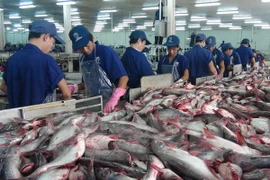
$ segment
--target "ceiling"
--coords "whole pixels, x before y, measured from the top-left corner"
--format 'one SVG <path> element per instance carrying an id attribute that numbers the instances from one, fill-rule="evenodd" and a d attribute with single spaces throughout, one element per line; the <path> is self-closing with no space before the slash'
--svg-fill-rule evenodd
<path id="1" fill-rule="evenodd" d="M 80 15 L 74 15 L 80 17 L 82 25 L 83 24 L 93 31 L 97 20 L 97 16 L 105 13 L 98 12 L 102 10 L 114 9 L 118 12 L 108 13 L 111 17 L 111 20 L 107 20 L 102 31 L 111 31 L 111 29 L 116 27 L 126 19 L 134 15 L 144 15 L 148 17 L 144 18 L 136 19 L 136 23 L 132 24 L 128 28 L 134 29 L 138 26 L 142 26 L 146 22 L 150 23 L 149 30 L 151 29 L 151 22 L 153 22 L 154 14 L 156 10 L 142 10 L 142 7 L 158 6 L 159 0 L 74 0 L 77 4 L 71 5 L 71 9 L 76 8 Z M 176 21 L 186 21 L 186 25 L 178 25 L 187 29 L 189 24 L 200 24 L 201 27 L 209 26 L 213 29 L 220 29 L 219 25 L 206 25 L 206 21 L 196 22 L 191 22 L 191 16 L 204 16 L 208 19 L 220 19 L 222 23 L 233 23 L 232 26 L 240 26 L 243 28 L 251 28 L 255 24 L 248 24 L 244 23 L 245 20 L 232 20 L 233 14 L 222 15 L 218 15 L 217 11 L 222 9 L 233 10 L 238 10 L 240 14 L 251 15 L 253 20 L 260 20 L 265 24 L 270 23 L 270 10 L 269 12 L 270 3 L 262 3 L 261 0 L 214 0 L 220 2 L 221 6 L 205 7 L 195 7 L 195 1 L 210 1 L 208 0 L 176 0 L 176 11 L 181 11 L 186 10 L 189 15 L 182 17 L 176 17 Z M 9 21 L 13 24 L 6 25 L 5 28 L 9 27 L 11 32 L 14 28 L 14 24 L 21 24 L 23 20 L 28 20 L 45 19 L 40 17 L 38 18 L 33 15 L 43 11 L 49 16 L 45 18 L 52 18 L 59 24 L 63 25 L 63 7 L 56 5 L 57 0 L 0 0 L 0 5 L 3 9 L 5 21 Z M 35 6 L 37 7 L 29 9 L 21 9 L 17 7 L 21 4 L 19 3 L 32 1 Z M 17 12 L 22 17 L 19 19 L 9 19 L 9 16 Z M 29 24 L 22 24 L 22 28 L 27 28 Z"/>

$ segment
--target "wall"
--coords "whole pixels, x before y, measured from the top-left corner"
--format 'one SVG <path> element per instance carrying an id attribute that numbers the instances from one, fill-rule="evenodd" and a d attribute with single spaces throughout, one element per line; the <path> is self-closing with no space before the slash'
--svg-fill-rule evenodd
<path id="1" fill-rule="evenodd" d="M 226 42 L 231 42 L 234 47 L 238 47 L 240 42 L 244 38 L 248 38 L 252 40 L 251 45 L 252 47 L 265 53 L 270 54 L 270 38 L 269 34 L 270 30 L 262 30 L 254 27 L 254 29 L 236 30 L 230 30 L 226 29 L 222 30 L 202 31 L 198 31 L 195 33 L 203 33 L 207 36 L 211 35 L 216 37 L 217 41 L 217 45 L 218 47 L 221 43 L 223 39 Z M 130 31 L 121 31 L 123 32 L 118 32 L 110 33 L 112 32 L 93 33 L 95 40 L 97 40 L 101 43 L 107 45 L 114 45 L 116 48 L 120 45 L 129 46 L 129 39 Z M 7 42 L 11 42 L 12 44 L 27 43 L 28 33 L 23 33 L 15 32 L 11 33 L 7 32 L 6 34 Z M 186 31 L 176 31 L 176 35 L 180 38 L 180 44 L 183 49 L 189 47 L 189 38 L 192 32 L 192 31 L 188 30 Z M 150 31 L 146 31 L 146 34 L 150 42 L 154 43 L 154 32 Z M 63 33 L 59 35 L 63 38 Z M 165 42 L 166 38 L 162 41 Z"/>

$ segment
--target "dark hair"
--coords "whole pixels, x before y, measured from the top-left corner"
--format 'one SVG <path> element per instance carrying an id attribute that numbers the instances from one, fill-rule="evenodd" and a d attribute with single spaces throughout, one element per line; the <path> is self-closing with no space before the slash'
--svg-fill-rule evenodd
<path id="1" fill-rule="evenodd" d="M 133 44 L 137 43 L 138 39 L 130 39 L 129 44 Z M 142 41 L 143 41 L 143 40 L 142 39 Z"/>
<path id="2" fill-rule="evenodd" d="M 89 40 L 93 42 L 93 36 L 90 32 L 89 35 Z"/>
<path id="3" fill-rule="evenodd" d="M 29 32 L 28 39 L 29 40 L 33 38 L 40 38 L 42 34 L 43 33 Z"/>
<path id="4" fill-rule="evenodd" d="M 199 43 L 203 42 L 203 40 L 195 40 L 195 43 Z"/>

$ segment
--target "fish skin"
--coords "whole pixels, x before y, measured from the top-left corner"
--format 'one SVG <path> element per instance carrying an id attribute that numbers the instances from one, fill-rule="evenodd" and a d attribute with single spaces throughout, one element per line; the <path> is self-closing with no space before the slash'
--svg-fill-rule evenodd
<path id="1" fill-rule="evenodd" d="M 68 179 L 68 175 L 70 170 L 66 168 L 63 168 L 59 169 L 54 169 L 47 171 L 43 173 L 38 177 L 37 176 L 36 180 L 64 180 Z"/>
<path id="2" fill-rule="evenodd" d="M 187 89 L 173 88 L 165 88 L 162 90 L 162 94 L 166 96 L 169 95 L 176 95 L 178 96 L 189 93 L 193 93 L 193 94 L 197 91 L 194 89 L 190 89 L 192 90 Z"/>
<path id="3" fill-rule="evenodd" d="M 234 164 L 227 162 L 229 163 L 224 163 L 220 164 L 218 168 L 218 172 L 220 173 L 222 177 L 226 177 L 226 180 L 241 180 L 242 174 L 243 174 L 242 170 L 238 165 Z"/>
<path id="4" fill-rule="evenodd" d="M 270 108 L 270 103 L 269 103 L 262 101 L 254 101 L 253 104 L 257 107 L 261 109 L 263 111 L 268 111 Z"/>
<path id="5" fill-rule="evenodd" d="M 109 142 L 114 141 L 119 138 L 118 137 L 117 135 L 111 135 L 97 134 L 93 134 L 89 136 L 88 136 L 85 141 L 86 145 L 87 150 L 88 149 L 95 150 L 109 150 Z"/>
<path id="6" fill-rule="evenodd" d="M 138 180 L 136 178 L 132 178 L 122 174 L 117 173 L 113 172 L 115 173 L 111 173 L 108 177 L 108 180 Z"/>
<path id="7" fill-rule="evenodd" d="M 151 144 L 152 149 L 159 158 L 163 161 L 165 161 L 178 170 L 174 172 L 183 174 L 194 179 L 206 179 L 217 180 L 218 178 L 211 172 L 210 171 L 204 162 L 200 159 L 196 157 L 191 155 L 187 152 L 180 149 L 173 148 L 173 149 L 166 146 L 164 142 L 156 140 L 153 140 Z"/>
<path id="8" fill-rule="evenodd" d="M 101 116 L 101 121 L 105 122 L 107 121 L 118 120 L 124 117 L 127 113 L 125 110 L 123 110 L 116 112 L 112 112 L 107 115 L 106 115 L 102 117 Z"/>
<path id="9" fill-rule="evenodd" d="M 257 132 L 261 133 L 265 133 L 270 132 L 270 120 L 269 118 L 265 118 L 261 117 L 262 118 L 252 118 L 250 124 Z"/>
<path id="10" fill-rule="evenodd" d="M 257 169 L 249 172 L 243 173 L 242 179 L 245 180 L 261 180 L 266 177 L 269 177 L 270 173 L 270 169 Z"/>
<path id="11" fill-rule="evenodd" d="M 21 159 L 19 155 L 15 154 L 12 154 L 4 158 L 2 170 L 1 168 L 1 177 L 4 179 L 2 180 L 7 180 L 14 179 L 23 180 L 23 177 L 19 170 L 21 163 Z"/>
<path id="12" fill-rule="evenodd" d="M 76 165 L 78 166 L 73 167 L 70 171 L 68 175 L 68 179 L 72 179 L 70 180 L 74 179 L 87 180 L 87 178 L 89 175 L 88 176 L 88 171 L 86 167 L 80 164 Z"/>
<path id="13" fill-rule="evenodd" d="M 88 158 L 94 157 L 94 160 L 98 160 L 105 161 L 116 162 L 125 165 L 130 166 L 131 164 L 131 156 L 128 152 L 120 150 L 100 150 L 96 151 L 94 150 L 86 149 L 85 153 L 85 157 Z"/>
<path id="14" fill-rule="evenodd" d="M 154 168 L 153 169 L 153 165 L 158 167 L 162 169 L 163 167 L 164 169 L 164 166 L 162 162 L 156 157 L 151 155 L 150 157 L 149 155 L 149 161 L 147 171 L 143 177 L 142 180 L 156 180 L 158 177 L 159 171 Z"/>
<path id="15" fill-rule="evenodd" d="M 61 152 L 58 155 L 54 160 L 40 167 L 34 172 L 29 176 L 25 178 L 30 179 L 31 179 L 36 177 L 45 171 L 49 171 L 48 170 L 57 168 L 71 163 L 76 161 L 78 159 L 84 154 L 86 145 L 85 144 L 85 138 L 83 133 L 79 133 L 81 134 L 78 134 L 74 141 L 65 149 Z"/>

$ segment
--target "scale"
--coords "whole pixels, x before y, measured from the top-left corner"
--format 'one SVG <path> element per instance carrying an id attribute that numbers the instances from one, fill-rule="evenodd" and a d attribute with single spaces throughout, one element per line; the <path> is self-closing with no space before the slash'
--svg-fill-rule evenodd
<path id="1" fill-rule="evenodd" d="M 77 111 L 77 112 L 81 113 L 85 111 L 88 113 L 92 112 L 96 112 L 98 113 L 103 111 L 103 101 L 102 96 L 96 96 L 94 97 L 93 97 L 77 100 L 74 99 L 49 103 L 34 105 L 30 106 L 26 106 L 18 108 L 9 109 L 0 111 L 0 118 L 10 119 L 13 118 L 19 118 L 27 120 L 31 120 L 35 118 L 37 118 L 44 117 L 50 114 L 56 113 Z"/>

